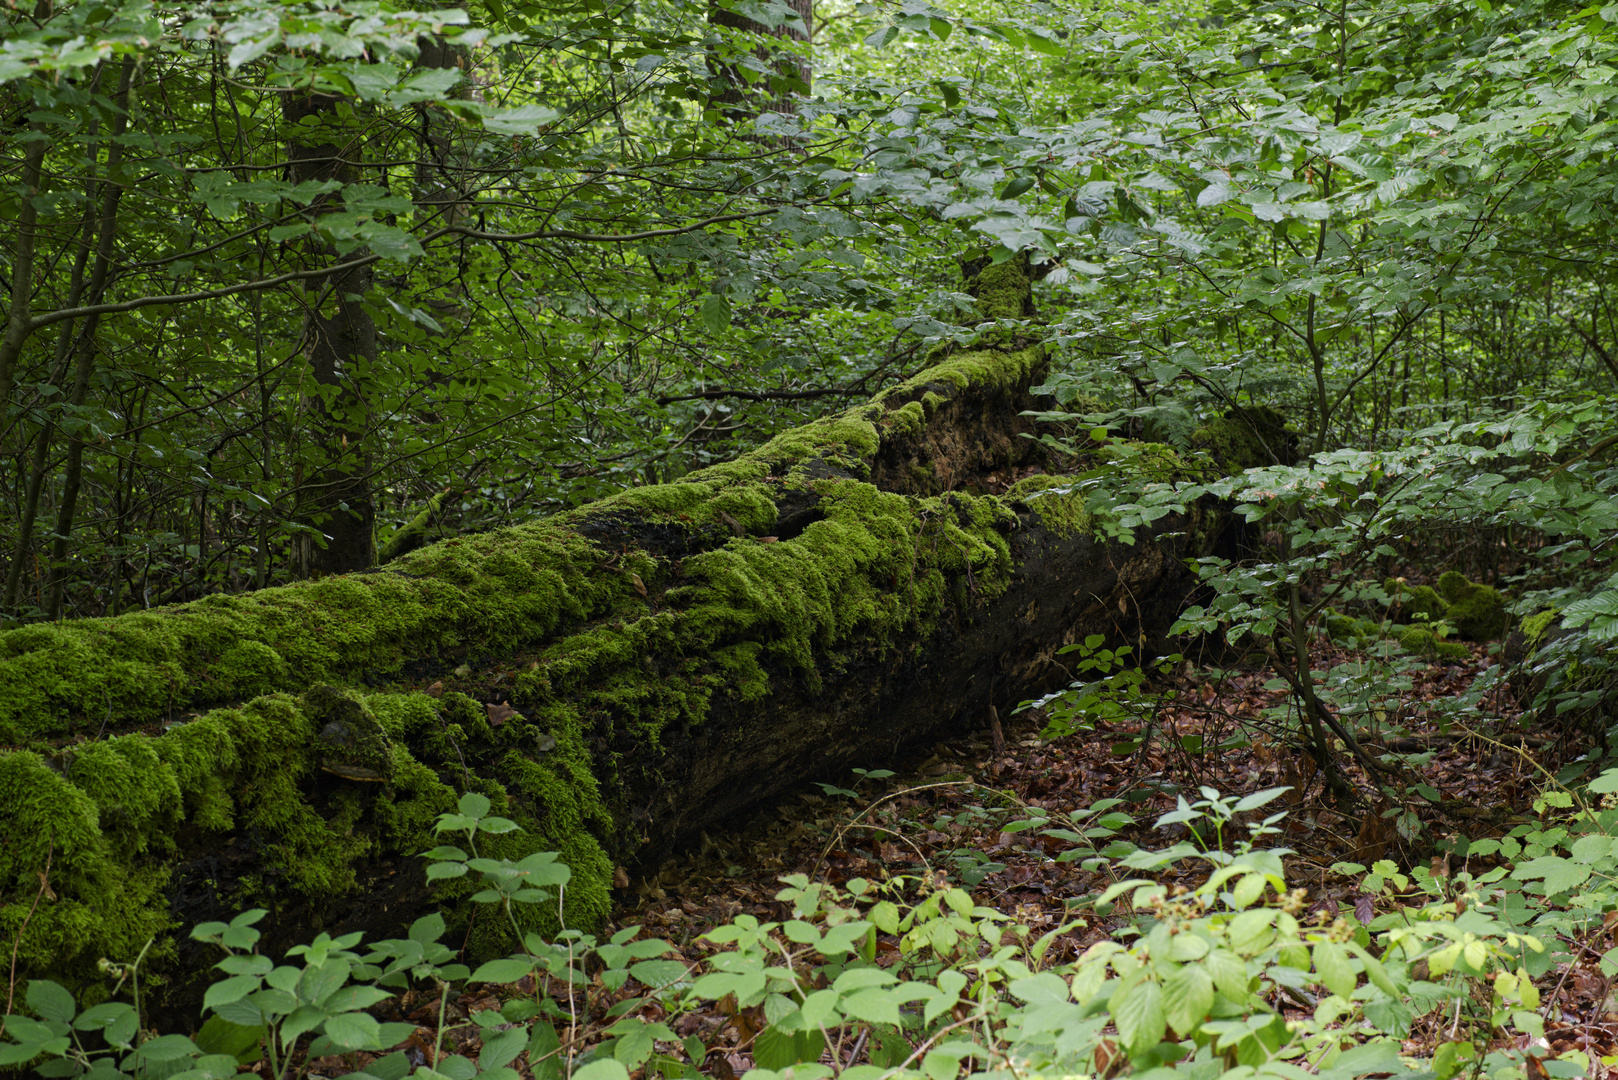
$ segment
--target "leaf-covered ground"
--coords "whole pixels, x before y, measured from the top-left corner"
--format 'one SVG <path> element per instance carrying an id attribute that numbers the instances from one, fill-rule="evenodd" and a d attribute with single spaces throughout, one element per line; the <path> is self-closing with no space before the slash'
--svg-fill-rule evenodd
<path id="1" fill-rule="evenodd" d="M 1080 914 L 1082 925 L 1063 934 L 1049 957 L 1070 960 L 1093 942 L 1128 926 L 1128 911 L 1098 914 L 1085 901 L 1117 878 L 1099 851 L 1116 839 L 1156 848 L 1180 840 L 1228 844 L 1246 835 L 1246 824 L 1284 808 L 1278 831 L 1260 842 L 1288 848 L 1291 885 L 1307 890 L 1311 910 L 1354 910 L 1362 923 L 1400 901 L 1360 893 L 1360 873 L 1380 859 L 1408 864 L 1411 854 L 1398 815 L 1413 810 L 1439 840 L 1460 835 L 1477 840 L 1523 822 L 1550 769 L 1579 751 L 1551 731 L 1516 730 L 1522 715 L 1512 697 L 1501 689 L 1481 700 L 1490 730 L 1513 732 L 1510 738 L 1466 738 L 1455 724 L 1474 681 L 1497 661 L 1479 645 L 1468 662 L 1402 663 L 1391 689 L 1343 711 L 1367 745 L 1401 749 L 1433 792 L 1391 808 L 1356 767 L 1348 768 L 1367 804 L 1378 808 L 1359 822 L 1334 807 L 1309 759 L 1285 737 L 1288 695 L 1266 668 L 1246 667 L 1220 673 L 1184 667 L 1159 686 L 1166 703 L 1154 717 L 1132 717 L 1053 740 L 1041 737 L 1045 715 L 1029 710 L 1005 721 L 1002 730 L 972 731 L 923 750 L 924 758 L 899 775 L 855 775 L 792 794 L 771 811 L 718 834 L 644 878 L 621 877 L 614 930 L 639 926 L 645 935 L 670 940 L 688 962 L 697 962 L 717 949 L 702 936 L 747 912 L 763 922 L 788 917 L 778 880 L 789 873 L 841 884 L 854 878 L 947 877 L 971 888 L 974 898 L 1025 923 L 1038 935 Z M 1618 1052 L 1618 1008 L 1598 958 L 1618 941 L 1604 929 L 1587 940 L 1554 943 L 1573 957 L 1540 979 L 1549 1052 L 1581 1047 L 1595 1059 Z M 674 1019 L 674 1030 L 706 1047 L 703 1072 L 730 1080 L 754 1065 L 749 1047 L 766 1022 L 759 1009 L 736 1010 L 726 998 Z M 1157 827 L 1159 817 L 1211 787 L 1227 797 L 1280 787 L 1291 789 L 1261 810 L 1239 816 L 1230 835 L 1179 824 Z M 581 1024 L 562 1035 L 581 1050 L 611 1020 L 606 1015 L 616 1000 L 636 995 L 636 985 L 610 992 L 598 982 L 576 993 L 570 1007 Z M 412 1060 L 430 1065 L 437 993 L 407 994 L 384 1006 L 385 1019 L 410 1019 L 422 1026 L 410 1046 Z M 452 1000 L 447 1020 L 459 1020 L 531 987 L 476 988 Z M 1363 669 L 1367 658 L 1327 647 L 1314 661 L 1341 683 Z M 1445 1018 L 1438 1014 L 1417 1022 L 1406 1044 L 1412 1054 L 1429 1053 L 1442 1040 Z M 465 1025 L 444 1044 L 444 1051 L 476 1054 L 476 1026 Z M 310 1076 L 345 1074 L 353 1066 L 336 1058 L 312 1062 Z M 856 1039 L 830 1049 L 847 1065 L 871 1048 Z M 1438 876 L 1459 868 L 1447 856 L 1421 856 Z M 1284 1010 L 1307 1010 L 1314 1004 L 1305 993 L 1278 1003 Z M 1164 883 L 1188 884 L 1195 869 L 1169 871 Z M 1103 800 L 1118 800 L 1108 816 L 1085 813 Z M 1387 667 L 1375 669 L 1384 691 L 1389 687 Z M 879 942 L 879 951 L 897 957 L 897 945 Z"/>

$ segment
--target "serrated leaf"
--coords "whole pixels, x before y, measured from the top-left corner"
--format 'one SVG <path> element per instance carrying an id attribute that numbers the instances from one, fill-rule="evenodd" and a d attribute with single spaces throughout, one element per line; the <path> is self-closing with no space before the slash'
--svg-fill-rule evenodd
<path id="1" fill-rule="evenodd" d="M 1162 1004 L 1167 1024 L 1182 1037 L 1188 1036 L 1201 1026 L 1214 1002 L 1216 995 L 1211 975 L 1199 964 L 1193 963 L 1179 967 L 1164 982 L 1162 988 Z"/>
<path id="2" fill-rule="evenodd" d="M 593 1060 L 572 1073 L 572 1080 L 628 1080 L 629 1074 L 625 1066 L 613 1058 Z"/>
<path id="3" fill-rule="evenodd" d="M 1109 1010 L 1131 1057 L 1137 1057 L 1153 1047 L 1164 1038 L 1167 1026 L 1162 999 L 1162 989 L 1156 981 L 1143 979 L 1113 995 L 1108 1004 Z"/>
<path id="4" fill-rule="evenodd" d="M 686 965 L 679 960 L 645 960 L 630 966 L 629 971 L 632 976 L 646 986 L 656 989 L 662 989 L 686 980 L 690 974 Z"/>
<path id="5" fill-rule="evenodd" d="M 537 134 L 540 127 L 554 122 L 562 115 L 556 109 L 540 105 L 526 105 L 507 109 L 489 110 L 484 113 L 483 121 L 485 129 L 491 133 L 516 136 Z"/>
<path id="6" fill-rule="evenodd" d="M 716 293 L 708 296 L 700 307 L 700 319 L 705 329 L 710 333 L 719 334 L 730 327 L 732 315 L 731 308 L 725 296 Z"/>
<path id="7" fill-rule="evenodd" d="M 1327 940 L 1315 942 L 1313 953 L 1314 967 L 1319 980 L 1330 992 L 1346 999 L 1350 999 L 1357 984 L 1357 977 L 1353 969 L 1346 949 L 1339 943 Z"/>
<path id="8" fill-rule="evenodd" d="M 55 982 L 47 980 L 30 980 L 27 986 L 26 999 L 28 1006 L 42 1018 L 66 1024 L 73 1022 L 77 1009 L 72 994 Z"/>
<path id="9" fill-rule="evenodd" d="M 380 1023 L 368 1014 L 357 1012 L 346 1012 L 329 1017 L 324 1024 L 323 1033 L 336 1047 L 346 1050 L 380 1049 Z"/>

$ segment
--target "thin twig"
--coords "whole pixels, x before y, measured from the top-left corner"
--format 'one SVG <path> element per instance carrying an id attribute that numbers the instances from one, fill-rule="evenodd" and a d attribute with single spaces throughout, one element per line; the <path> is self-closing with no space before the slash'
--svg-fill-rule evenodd
<path id="1" fill-rule="evenodd" d="M 36 910 L 40 900 L 49 890 L 48 878 L 54 853 L 54 827 L 49 836 L 44 870 L 39 873 L 40 886 L 18 931 L 12 947 L 5 1016 L 11 1015 L 14 1002 L 16 983 L 16 970 L 21 940 Z M 4 1033 L 4 1021 L 0 1018 L 0 1034 Z"/>

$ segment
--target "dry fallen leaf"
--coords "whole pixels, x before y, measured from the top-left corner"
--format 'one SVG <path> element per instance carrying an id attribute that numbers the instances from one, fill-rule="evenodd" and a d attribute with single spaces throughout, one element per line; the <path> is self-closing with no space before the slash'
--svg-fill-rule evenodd
<path id="1" fill-rule="evenodd" d="M 630 573 L 631 583 L 639 594 L 643 597 L 647 595 L 647 588 L 638 574 Z"/>
<path id="2" fill-rule="evenodd" d="M 630 883 L 628 874 L 626 869 L 620 865 L 614 868 L 612 883 L 614 888 L 619 889 L 623 889 L 628 887 Z"/>
<path id="3" fill-rule="evenodd" d="M 514 707 L 508 703 L 502 702 L 489 702 L 486 706 L 491 725 L 499 727 L 514 716 L 519 715 Z"/>
<path id="4" fill-rule="evenodd" d="M 441 679 L 424 689 L 423 693 L 430 697 L 435 698 L 441 697 L 444 691 L 444 685 Z"/>

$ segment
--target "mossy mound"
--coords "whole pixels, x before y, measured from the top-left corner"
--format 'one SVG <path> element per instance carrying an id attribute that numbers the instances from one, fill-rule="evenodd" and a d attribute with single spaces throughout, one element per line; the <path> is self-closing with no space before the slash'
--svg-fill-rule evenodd
<path id="1" fill-rule="evenodd" d="M 1475 641 L 1493 640 L 1504 634 L 1510 622 L 1504 597 L 1493 587 L 1472 583 L 1457 571 L 1450 570 L 1441 575 L 1435 588 L 1431 586 L 1412 586 L 1400 579 L 1388 578 L 1383 585 L 1391 600 L 1390 617 L 1402 622 L 1445 622 L 1462 638 Z"/>
<path id="2" fill-rule="evenodd" d="M 1490 640 L 1500 637 L 1508 628 L 1510 619 L 1503 596 L 1494 587 L 1468 583 L 1462 577 L 1460 586 L 1453 589 L 1445 619 L 1454 626 L 1459 636 L 1476 641 Z"/>
<path id="3" fill-rule="evenodd" d="M 1397 633 L 1397 641 L 1402 648 L 1415 655 L 1428 658 L 1465 659 L 1469 657 L 1470 653 L 1466 646 L 1459 642 L 1451 642 L 1437 638 L 1431 630 L 1421 627 L 1407 627 Z"/>
<path id="4" fill-rule="evenodd" d="M 169 894 L 184 883 L 173 879 L 169 860 L 208 838 L 250 837 L 258 881 L 282 901 L 329 902 L 363 892 L 365 865 L 383 854 L 413 856 L 435 845 L 431 824 L 454 808 L 459 792 L 407 749 L 427 728 L 438 734 L 486 711 L 460 694 L 439 701 L 422 694 L 363 695 L 322 684 L 300 697 L 268 694 L 236 708 L 211 710 L 154 735 L 135 733 L 65 747 L 50 756 L 27 750 L 0 754 L 0 786 L 11 842 L 0 851 L 0 880 L 20 883 L 0 912 L 0 928 L 15 941 L 48 857 L 51 900 L 35 909 L 18 948 L 19 970 L 49 973 L 96 996 L 98 959 L 131 960 L 152 937 L 162 941 L 175 922 Z M 589 759 L 577 734 L 564 732 L 551 755 L 533 755 L 534 727 L 520 720 L 486 736 L 502 756 L 518 755 L 525 763 L 508 786 L 467 775 L 464 786 L 490 795 L 497 811 L 525 828 L 496 838 L 484 855 L 519 858 L 533 851 L 558 850 L 576 871 L 564 915 L 569 925 L 599 925 L 608 915 L 611 865 L 590 827 L 599 831 L 606 815 L 593 781 L 569 767 Z M 354 781 L 321 733 L 332 725 L 357 723 L 386 735 L 365 742 L 367 772 L 385 768 L 386 775 Z M 266 895 L 238 892 L 214 875 L 212 903 L 222 915 L 261 904 Z M 557 930 L 558 912 L 537 907 L 520 912 L 534 930 Z M 479 952 L 511 947 L 507 934 L 495 934 Z M 470 880 L 446 889 L 446 900 L 471 890 Z M 379 764 L 368 755 L 382 745 L 388 761 Z M 153 960 L 158 969 L 169 948 L 161 945 Z M 480 767 L 488 754 L 466 751 Z"/>
<path id="5" fill-rule="evenodd" d="M 1433 587 L 1424 585 L 1410 586 L 1401 579 L 1389 578 L 1384 583 L 1384 589 L 1392 600 L 1389 611 L 1390 619 L 1401 623 L 1436 622 L 1443 619 L 1448 608 L 1448 603 Z"/>
<path id="6" fill-rule="evenodd" d="M 1348 648 L 1365 648 L 1384 637 L 1383 626 L 1375 621 L 1349 616 L 1334 610 L 1327 610 L 1322 623 L 1327 636 L 1333 642 Z"/>

